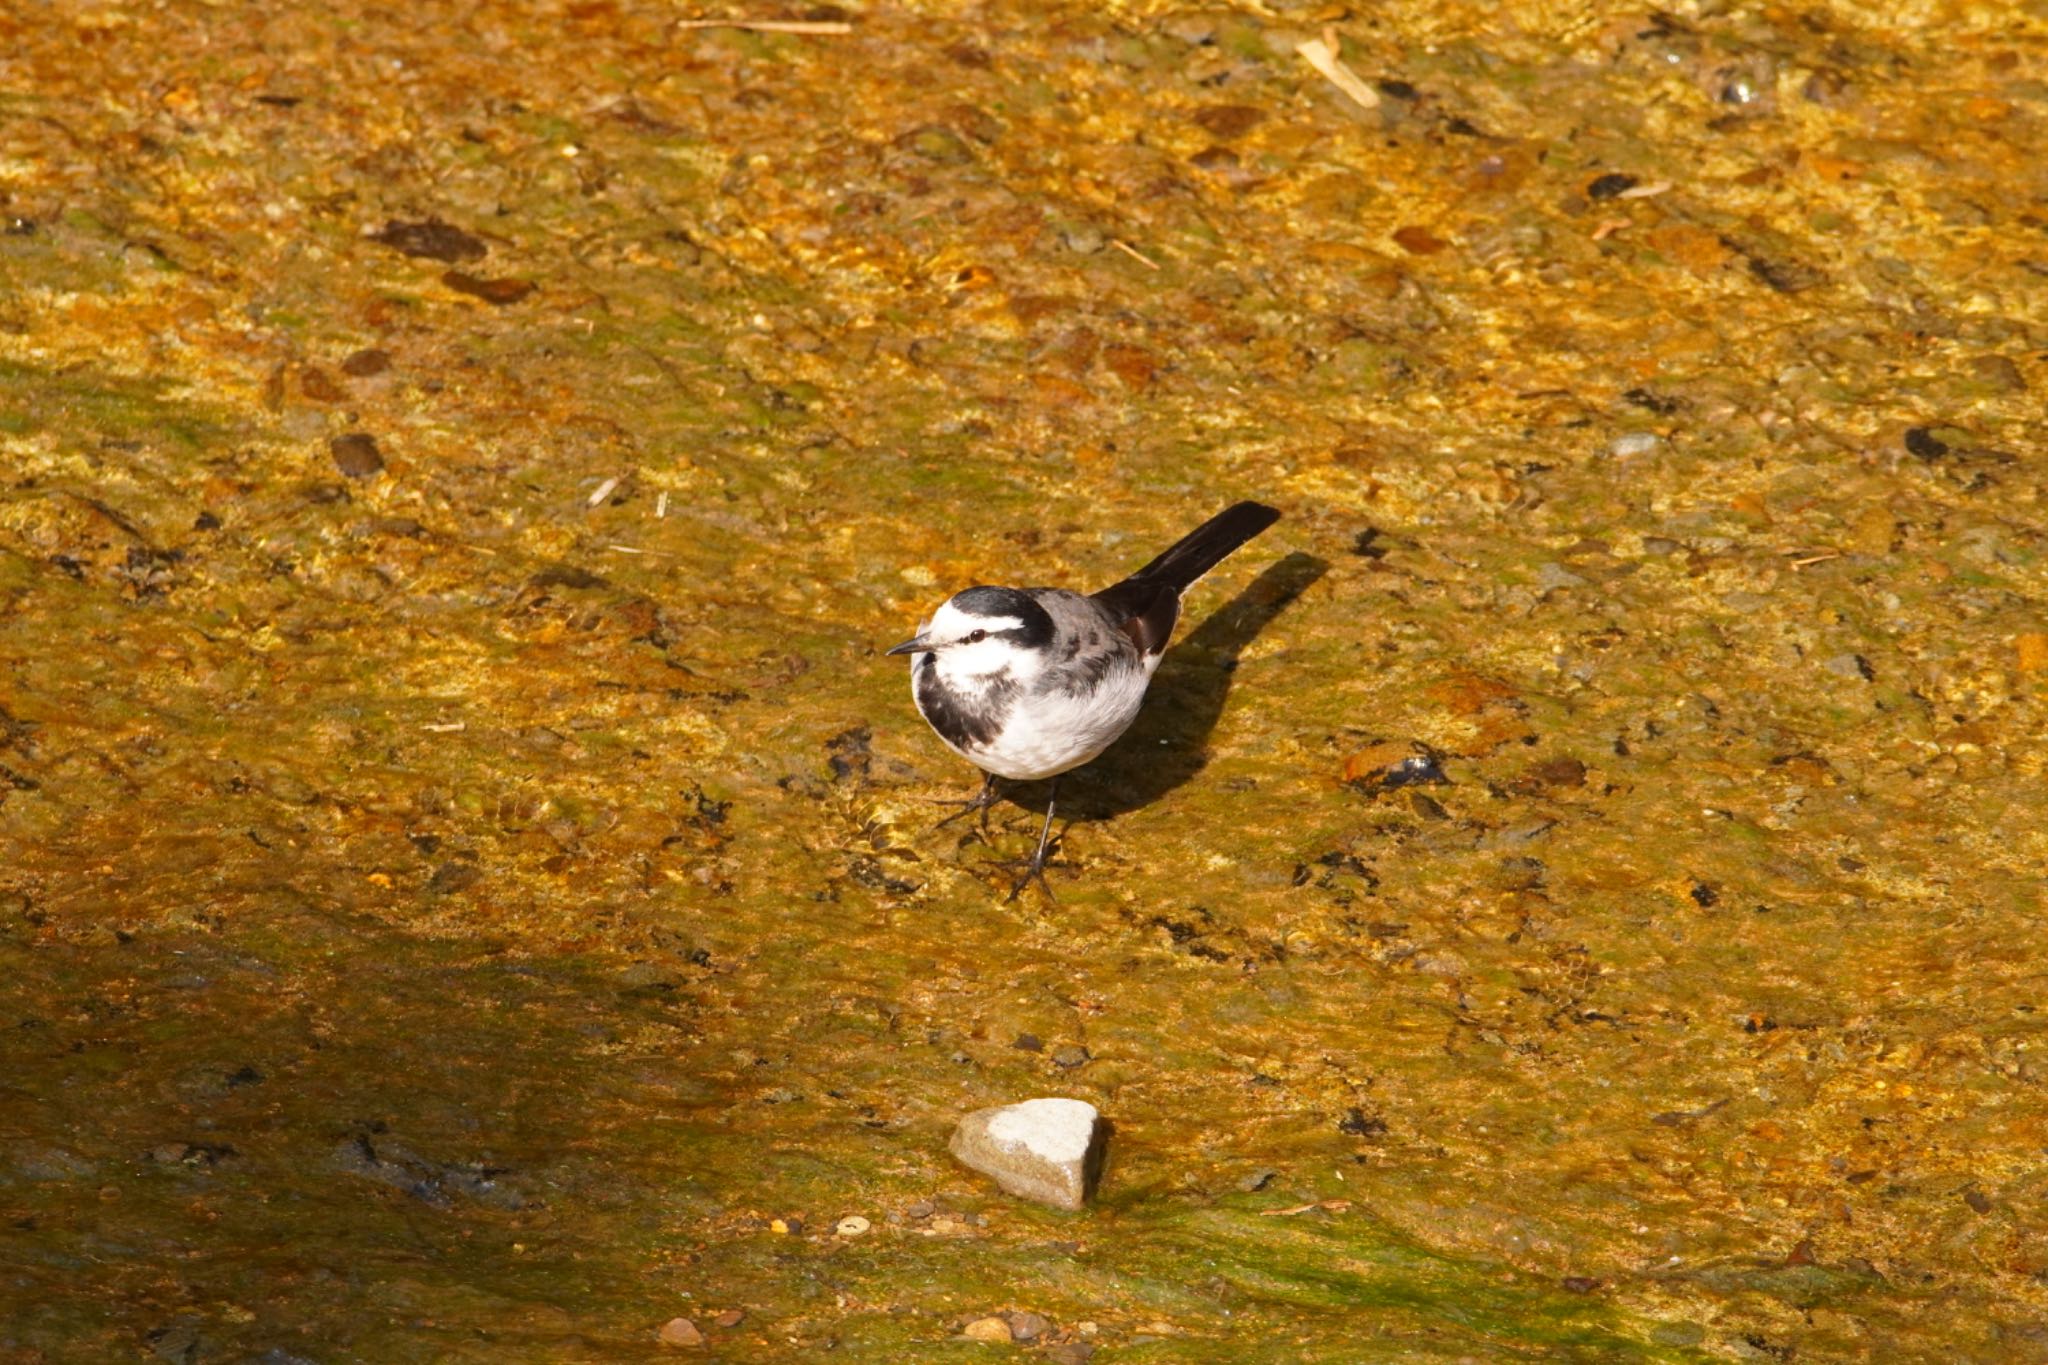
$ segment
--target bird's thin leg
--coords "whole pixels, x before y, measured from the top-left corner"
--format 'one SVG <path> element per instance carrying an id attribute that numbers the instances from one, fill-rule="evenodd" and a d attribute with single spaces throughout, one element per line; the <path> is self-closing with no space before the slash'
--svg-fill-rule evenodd
<path id="1" fill-rule="evenodd" d="M 996 801 L 998 778 L 993 772 L 985 772 L 983 785 L 976 796 L 967 800 L 939 799 L 936 804 L 960 806 L 958 810 L 938 822 L 933 828 L 942 828 L 956 820 L 978 812 L 982 815 L 981 825 L 985 836 L 987 819 L 986 812 Z"/>
<path id="2" fill-rule="evenodd" d="M 1046 816 L 1035 852 L 1027 864 L 1022 875 L 1012 886 L 1008 899 L 1014 901 L 1026 885 L 1035 879 L 1050 899 L 1053 895 L 1044 874 L 1047 858 L 1047 852 L 1056 806 L 1059 779 L 1056 775 L 1052 780 Z"/>

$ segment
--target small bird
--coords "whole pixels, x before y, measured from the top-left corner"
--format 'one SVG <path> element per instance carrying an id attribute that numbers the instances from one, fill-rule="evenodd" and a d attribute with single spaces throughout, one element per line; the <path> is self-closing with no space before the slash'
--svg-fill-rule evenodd
<path id="1" fill-rule="evenodd" d="M 1087 596 L 1059 588 L 970 586 L 942 602 L 914 636 L 886 653 L 919 655 L 911 669 L 916 708 L 948 747 L 985 772 L 981 791 L 943 824 L 994 804 L 998 779 L 1025 781 L 1052 778 L 1052 791 L 1036 850 L 1009 894 L 1012 900 L 1035 878 L 1045 888 L 1044 871 L 1060 775 L 1096 758 L 1132 724 L 1171 636 L 1184 592 L 1234 551 L 1280 519 L 1277 509 L 1246 500 L 1225 509 L 1116 585 Z"/>

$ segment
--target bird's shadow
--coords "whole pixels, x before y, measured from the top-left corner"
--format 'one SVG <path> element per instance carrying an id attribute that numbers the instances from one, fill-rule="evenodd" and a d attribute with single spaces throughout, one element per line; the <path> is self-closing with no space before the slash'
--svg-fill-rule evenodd
<path id="1" fill-rule="evenodd" d="M 1086 820 L 1105 819 L 1147 806 L 1196 776 L 1207 763 L 1206 741 L 1221 716 L 1242 650 L 1332 567 L 1325 560 L 1295 551 L 1271 565 L 1232 599 L 1205 618 L 1197 629 L 1169 647 L 1136 722 L 1106 753 L 1061 785 L 1061 815 Z M 1031 784 L 1030 798 L 1040 798 L 1043 784 Z"/>

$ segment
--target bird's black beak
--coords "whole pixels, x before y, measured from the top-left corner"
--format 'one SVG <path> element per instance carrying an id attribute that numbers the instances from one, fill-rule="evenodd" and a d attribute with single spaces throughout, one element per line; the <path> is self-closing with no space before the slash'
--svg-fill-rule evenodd
<path id="1" fill-rule="evenodd" d="M 937 647 L 925 636 L 920 635 L 897 645 L 886 651 L 886 656 L 891 656 L 931 651 Z"/>

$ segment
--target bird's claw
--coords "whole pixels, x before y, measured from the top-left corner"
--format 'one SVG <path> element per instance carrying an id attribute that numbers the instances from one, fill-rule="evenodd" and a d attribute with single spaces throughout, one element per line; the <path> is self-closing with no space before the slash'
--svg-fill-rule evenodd
<path id="1" fill-rule="evenodd" d="M 1046 877 L 1046 869 L 1053 867 L 1068 868 L 1072 864 L 1051 858 L 1052 849 L 1058 847 L 1056 839 L 1043 856 L 1011 860 L 1000 860 L 990 863 L 990 867 L 1006 869 L 1022 869 L 1021 873 L 1011 885 L 1004 903 L 1015 902 L 1026 887 L 1035 881 L 1048 899 L 1056 902 L 1057 898 Z"/>
<path id="2" fill-rule="evenodd" d="M 934 831 L 968 815 L 980 812 L 982 816 L 980 823 L 984 840 L 987 833 L 987 812 L 998 800 L 997 782 L 991 775 L 986 778 L 982 787 L 974 797 L 965 799 L 947 798 L 930 798 L 931 804 L 960 807 L 956 811 L 937 822 L 933 827 Z"/>
<path id="3" fill-rule="evenodd" d="M 994 805 L 994 800 L 977 797 L 967 799 L 935 798 L 930 800 L 933 805 L 959 807 L 953 813 L 944 817 L 933 825 L 933 830 L 941 829 L 962 818 L 980 812 L 983 816 L 982 825 L 985 834 L 986 828 L 986 812 Z"/>

